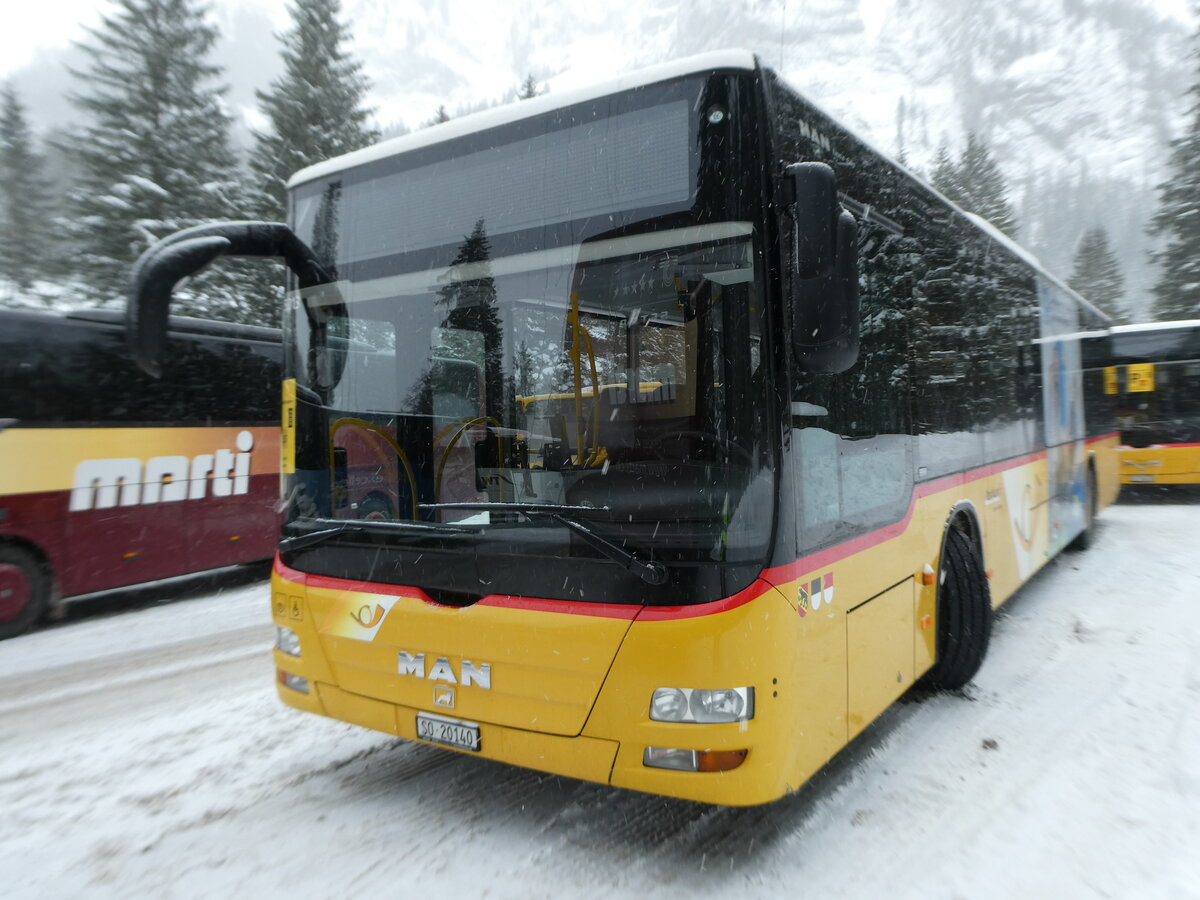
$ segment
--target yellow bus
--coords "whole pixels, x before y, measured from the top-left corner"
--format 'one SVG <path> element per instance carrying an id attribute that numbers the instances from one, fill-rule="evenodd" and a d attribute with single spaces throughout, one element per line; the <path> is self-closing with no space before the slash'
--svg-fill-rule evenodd
<path id="1" fill-rule="evenodd" d="M 1086 540 L 1095 513 L 1116 496 L 1115 423 L 1085 415 L 1079 334 L 1107 328 L 1101 313 L 1037 267 L 1018 247 L 873 150 L 805 100 L 750 54 L 730 50 L 627 75 L 616 82 L 469 116 L 305 169 L 292 178 L 290 224 L 225 223 L 179 233 L 149 251 L 140 263 L 130 325 L 136 357 L 152 370 L 165 346 L 156 324 L 179 277 L 222 255 L 283 256 L 292 273 L 285 327 L 284 454 L 286 517 L 272 584 L 279 697 L 292 707 L 472 755 L 640 791 L 723 804 L 762 804 L 797 788 L 917 681 L 952 690 L 968 683 L 985 657 L 993 610 L 1064 546 Z M 357 509 L 346 487 L 374 477 L 385 501 Z"/>
<path id="2" fill-rule="evenodd" d="M 1184 320 L 1113 327 L 1111 331 L 1113 369 L 1108 388 L 1117 398 L 1121 439 L 1120 470 L 1122 484 L 1200 484 L 1200 320 Z"/>

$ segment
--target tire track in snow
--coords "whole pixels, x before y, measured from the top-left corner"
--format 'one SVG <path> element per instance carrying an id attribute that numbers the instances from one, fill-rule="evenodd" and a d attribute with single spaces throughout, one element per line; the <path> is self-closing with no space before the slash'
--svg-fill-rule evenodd
<path id="1" fill-rule="evenodd" d="M 76 716 L 80 702 L 87 705 L 89 717 L 103 713 L 105 697 L 114 694 L 124 698 L 145 694 L 160 697 L 167 682 L 199 673 L 206 681 L 220 667 L 258 661 L 261 669 L 270 670 L 273 625 L 265 623 L 156 646 L 124 655 L 120 654 L 0 678 L 0 713 L 6 722 L 19 721 L 22 715 L 33 714 L 42 728 L 49 724 L 45 717 L 57 718 L 64 710 Z"/>

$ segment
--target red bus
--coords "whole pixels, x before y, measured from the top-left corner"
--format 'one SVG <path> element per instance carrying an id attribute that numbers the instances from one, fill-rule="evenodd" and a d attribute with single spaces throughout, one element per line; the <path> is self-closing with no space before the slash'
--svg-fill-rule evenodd
<path id="1" fill-rule="evenodd" d="M 169 326 L 170 351 L 161 380 L 148 377 L 128 360 L 121 312 L 99 310 L 70 313 L 0 310 L 0 570 L 0 637 L 10 637 L 33 627 L 43 616 L 59 611 L 66 598 L 269 557 L 274 551 L 277 533 L 280 336 L 278 330 L 172 317 Z"/>

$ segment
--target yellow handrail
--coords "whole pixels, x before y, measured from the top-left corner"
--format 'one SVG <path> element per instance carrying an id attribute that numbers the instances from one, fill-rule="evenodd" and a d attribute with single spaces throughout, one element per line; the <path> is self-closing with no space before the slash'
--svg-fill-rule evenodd
<path id="1" fill-rule="evenodd" d="M 417 489 L 414 475 L 406 455 L 400 447 L 396 439 L 378 426 L 361 419 L 348 417 L 335 420 L 330 430 L 329 453 L 331 485 L 335 482 L 334 473 L 336 467 L 335 450 L 335 438 L 338 431 L 343 427 L 350 426 L 359 427 L 374 433 L 383 438 L 394 451 L 404 468 L 410 489 L 413 522 L 418 520 L 418 504 Z"/>
<path id="2" fill-rule="evenodd" d="M 573 364 L 573 381 L 575 405 L 576 437 L 575 453 L 580 466 L 591 465 L 599 453 L 598 445 L 585 463 L 583 454 L 584 430 L 582 418 L 582 354 L 581 339 L 586 340 L 591 378 L 591 396 L 593 400 L 593 419 L 592 440 L 598 444 L 599 418 L 599 385 L 595 359 L 594 347 L 590 335 L 580 322 L 579 307 L 580 300 L 578 292 L 572 291 L 571 296 L 571 308 L 566 319 L 572 330 L 572 346 L 568 354 Z"/>

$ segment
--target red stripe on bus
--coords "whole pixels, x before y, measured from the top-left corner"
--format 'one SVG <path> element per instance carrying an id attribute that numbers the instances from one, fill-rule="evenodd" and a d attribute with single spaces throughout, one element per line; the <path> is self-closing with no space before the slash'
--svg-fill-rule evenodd
<path id="1" fill-rule="evenodd" d="M 628 605 L 520 597 L 512 595 L 489 595 L 480 599 L 475 605 L 491 607 L 613 618 L 633 619 L 642 608 L 637 605 Z M 281 578 L 313 588 L 407 597 L 420 600 L 431 605 L 444 607 L 417 587 L 339 578 L 330 576 L 302 573 L 288 567 L 277 556 L 274 570 Z"/>
<path id="2" fill-rule="evenodd" d="M 506 595 L 490 595 L 481 599 L 477 605 L 483 606 L 588 616 L 632 620 L 642 608 L 638 605 L 556 600 Z"/>
<path id="3" fill-rule="evenodd" d="M 433 605 L 438 605 L 421 590 L 413 586 L 355 580 L 319 575 L 307 575 L 307 587 L 362 593 L 414 598 Z"/>
<path id="4" fill-rule="evenodd" d="M 903 534 L 907 529 L 914 513 L 917 500 L 1034 462 L 1045 457 L 1046 450 L 1033 453 L 915 485 L 906 514 L 898 521 L 801 558 L 794 562 L 764 570 L 760 577 L 774 585 L 786 584 L 798 580 L 802 574 L 823 568 Z"/>
<path id="5" fill-rule="evenodd" d="M 301 585 L 305 585 L 311 576 L 306 573 L 293 569 L 285 565 L 282 561 L 280 556 L 277 552 L 274 559 L 273 569 L 274 573 L 284 580 Z"/>
<path id="6" fill-rule="evenodd" d="M 638 622 L 675 620 L 700 617 L 724 612 L 740 607 L 757 599 L 772 590 L 774 587 L 760 577 L 743 590 L 729 597 L 706 603 L 680 606 L 652 606 L 640 607 L 641 612 L 637 617 Z"/>

